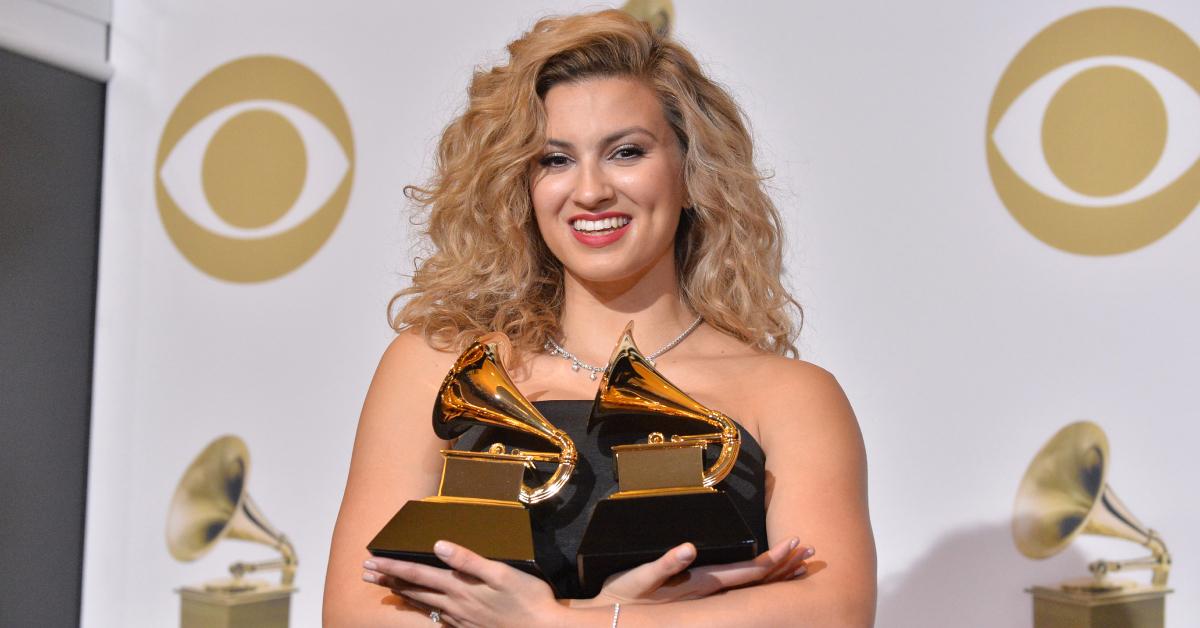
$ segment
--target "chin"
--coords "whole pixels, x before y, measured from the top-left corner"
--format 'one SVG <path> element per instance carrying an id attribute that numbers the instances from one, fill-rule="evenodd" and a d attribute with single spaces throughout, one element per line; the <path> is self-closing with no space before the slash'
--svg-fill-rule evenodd
<path id="1" fill-rule="evenodd" d="M 673 262 L 673 239 L 660 255 L 647 255 L 647 248 L 661 246 L 659 243 L 649 244 L 635 237 L 623 240 L 603 249 L 589 249 L 574 241 L 563 243 L 562 255 L 556 255 L 567 272 L 578 281 L 595 284 L 619 284 L 637 280 L 652 274 L 655 267 L 665 261 Z"/>
<path id="2" fill-rule="evenodd" d="M 637 277 L 639 273 L 628 271 L 597 271 L 597 269 L 591 268 L 581 271 L 573 270 L 567 265 L 567 272 L 571 274 L 576 280 L 587 283 L 598 284 L 611 284 L 623 282 Z"/>
<path id="3" fill-rule="evenodd" d="M 578 260 L 576 264 L 569 261 L 564 263 L 565 270 L 578 281 L 594 284 L 618 284 L 638 281 L 643 278 L 653 275 L 653 270 L 658 260 L 653 259 L 633 260 L 625 259 L 616 264 L 598 265 L 595 260 Z"/>

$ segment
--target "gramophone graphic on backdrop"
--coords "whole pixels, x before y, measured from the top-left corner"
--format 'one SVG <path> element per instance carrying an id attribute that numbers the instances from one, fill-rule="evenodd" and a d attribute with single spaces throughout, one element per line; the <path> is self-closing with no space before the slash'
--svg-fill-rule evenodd
<path id="1" fill-rule="evenodd" d="M 290 541 L 266 520 L 246 490 L 249 467 L 249 454 L 245 444 L 239 437 L 229 435 L 213 440 L 189 465 L 178 484 L 171 501 L 166 528 L 167 545 L 172 557 L 185 562 L 194 561 L 204 555 L 223 539 L 237 539 L 269 545 L 281 554 L 280 559 L 256 563 L 236 562 L 228 568 L 232 577 L 209 581 L 199 586 L 185 586 L 177 590 L 181 597 L 181 628 L 283 628 L 288 625 L 290 600 L 298 561 Z M 276 569 L 282 572 L 280 584 L 244 577 L 250 573 Z"/>
<path id="2" fill-rule="evenodd" d="M 1170 554 L 1158 533 L 1142 524 L 1128 509 L 1108 484 L 1109 450 L 1107 437 L 1097 424 L 1085 421 L 1066 426 L 1046 443 L 1031 462 L 1020 484 L 1014 508 L 1012 531 L 1017 549 L 1030 558 L 1043 559 L 1063 551 L 1080 533 L 1120 538 L 1136 542 L 1150 550 L 1152 556 L 1124 561 L 1096 560 L 1089 565 L 1092 576 L 1068 581 L 1056 587 L 1035 586 L 1028 590 L 1034 597 L 1034 628 L 1088 628 L 1106 626 L 1120 626 L 1130 628 L 1161 628 L 1164 624 L 1164 598 L 1171 591 L 1166 585 L 1171 563 Z M 1153 573 L 1149 584 L 1111 578 L 1112 573 L 1148 568 Z"/>

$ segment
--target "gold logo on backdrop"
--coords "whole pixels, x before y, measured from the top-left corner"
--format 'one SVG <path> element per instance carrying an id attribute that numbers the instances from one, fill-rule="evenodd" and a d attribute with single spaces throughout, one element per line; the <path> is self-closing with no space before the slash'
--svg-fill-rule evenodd
<path id="1" fill-rule="evenodd" d="M 1025 45 L 1008 65 L 994 92 L 987 118 L 987 155 L 990 174 L 998 194 L 1016 221 L 1040 240 L 1063 251 L 1091 255 L 1121 254 L 1148 245 L 1173 230 L 1200 202 L 1200 47 L 1182 30 L 1159 16 L 1135 9 L 1102 7 L 1073 14 L 1046 27 Z"/>
<path id="2" fill-rule="evenodd" d="M 672 0 L 628 0 L 620 9 L 636 18 L 649 24 L 659 35 L 666 36 L 672 32 L 675 19 L 675 13 Z"/>
<path id="3" fill-rule="evenodd" d="M 354 170 L 354 146 L 349 120 L 337 96 L 316 73 L 295 61 L 277 56 L 243 57 L 216 68 L 193 85 L 176 106 L 162 132 L 156 159 L 155 186 L 159 213 L 169 237 L 186 259 L 208 275 L 233 282 L 256 282 L 276 278 L 295 269 L 312 257 L 331 235 L 347 206 Z"/>

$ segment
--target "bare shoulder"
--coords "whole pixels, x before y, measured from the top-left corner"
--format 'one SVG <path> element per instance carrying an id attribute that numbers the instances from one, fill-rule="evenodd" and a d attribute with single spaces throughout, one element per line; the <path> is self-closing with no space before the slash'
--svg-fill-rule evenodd
<path id="1" fill-rule="evenodd" d="M 415 378 L 415 383 L 426 383 L 440 380 L 453 364 L 456 354 L 434 348 L 422 335 L 410 329 L 401 332 L 392 340 L 382 356 L 379 367 L 379 375 L 390 376 L 397 375 Z"/>
<path id="2" fill-rule="evenodd" d="M 836 385 L 836 380 L 830 372 L 820 366 L 804 360 L 759 351 L 755 351 L 752 358 L 747 360 L 747 365 L 754 369 L 756 377 L 767 375 L 777 379 L 776 383 L 791 388 L 819 387 L 832 385 Z"/>
<path id="3" fill-rule="evenodd" d="M 456 355 L 433 347 L 417 332 L 407 330 L 398 334 L 384 351 L 371 383 L 362 409 L 352 466 L 372 450 L 371 444 L 386 442 L 393 448 L 400 442 L 426 442 L 433 446 L 436 441 L 429 426 L 429 415 L 442 380 L 453 364 Z"/>
<path id="4" fill-rule="evenodd" d="M 350 477 L 347 488 L 347 499 L 356 494 L 356 488 L 368 486 L 372 494 L 385 490 L 391 497 L 408 492 L 415 494 L 427 489 L 420 483 L 426 479 L 421 469 L 436 469 L 438 462 L 437 452 L 443 444 L 431 430 L 430 415 L 437 392 L 445 373 L 453 363 L 454 355 L 431 347 L 420 334 L 405 330 L 389 344 L 381 359 L 363 405 L 351 461 Z M 397 484 L 411 484 L 402 491 Z M 403 448 L 405 455 L 396 455 Z"/>
<path id="5" fill-rule="evenodd" d="M 755 380 L 768 383 L 769 394 L 765 396 L 775 406 L 794 407 L 798 402 L 806 407 L 813 404 L 845 403 L 845 395 L 840 384 L 832 373 L 817 365 L 807 361 L 771 354 L 760 353 L 751 361 L 752 367 L 747 369 Z"/>
<path id="6" fill-rule="evenodd" d="M 744 389 L 756 391 L 748 404 L 765 448 L 783 442 L 824 440 L 853 444 L 862 442 L 858 424 L 846 395 L 837 379 L 827 370 L 810 362 L 771 354 L 759 353 L 753 357 L 744 360 L 738 379 Z"/>
<path id="7" fill-rule="evenodd" d="M 434 348 L 418 333 L 408 330 L 398 334 L 384 351 L 364 402 L 351 465 L 352 477 L 356 470 L 372 468 L 380 462 L 377 457 L 388 458 L 388 464 L 398 465 L 400 460 L 391 453 L 404 442 L 410 445 L 420 442 L 432 448 L 438 444 L 429 426 L 429 414 L 442 378 L 455 359 L 454 355 Z M 371 482 L 379 481 L 375 474 L 370 474 Z"/>

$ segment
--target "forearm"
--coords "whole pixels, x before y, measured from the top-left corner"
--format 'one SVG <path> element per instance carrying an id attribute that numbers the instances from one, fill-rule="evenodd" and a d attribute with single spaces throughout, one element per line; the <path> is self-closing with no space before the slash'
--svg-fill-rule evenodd
<path id="1" fill-rule="evenodd" d="M 326 628 L 352 628 L 379 627 L 384 628 L 427 627 L 432 624 L 427 612 L 418 610 L 406 604 L 403 599 L 377 586 L 369 585 L 371 589 L 364 591 L 357 591 L 344 596 L 331 596 L 327 591 L 322 617 L 322 625 Z"/>
<path id="2" fill-rule="evenodd" d="M 670 625 L 742 626 L 809 626 L 868 627 L 873 625 L 875 606 L 875 588 L 873 582 L 852 583 L 825 581 L 815 574 L 811 578 L 778 582 L 728 591 L 700 599 L 660 604 L 621 605 L 619 621 L 620 628 L 635 628 Z M 614 607 L 610 605 L 595 607 L 573 606 L 567 615 L 570 626 L 611 626 Z"/>
<path id="3" fill-rule="evenodd" d="M 326 628 L 416 628 L 421 627 L 428 628 L 431 624 L 431 619 L 429 615 L 411 610 L 399 610 L 393 607 L 386 607 L 376 606 L 359 608 L 347 613 L 338 613 L 327 611 L 323 614 L 322 625 Z"/>
<path id="4" fill-rule="evenodd" d="M 332 561 L 325 588 L 322 613 L 322 625 L 326 628 L 354 628 L 372 626 L 388 627 L 429 626 L 430 620 L 427 613 L 417 611 L 386 589 L 363 581 L 360 574 L 362 570 L 355 565 L 338 565 L 336 561 Z"/>

